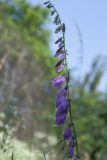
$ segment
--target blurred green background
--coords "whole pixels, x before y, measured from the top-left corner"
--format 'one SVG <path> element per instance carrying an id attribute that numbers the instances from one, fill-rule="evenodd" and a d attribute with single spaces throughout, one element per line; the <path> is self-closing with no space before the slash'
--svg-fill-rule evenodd
<path id="1" fill-rule="evenodd" d="M 56 74 L 54 70 L 55 59 L 52 56 L 51 50 L 50 48 L 51 32 L 47 26 L 49 25 L 49 11 L 39 5 L 33 6 L 25 0 L 0 0 L 0 149 L 0 160 L 15 159 L 43 160 L 43 152 L 45 151 L 47 159 L 60 160 L 59 151 L 58 146 L 56 148 L 57 140 L 57 135 L 55 132 L 55 100 L 56 90 L 51 87 L 50 78 Z M 73 114 L 78 135 L 80 152 L 82 159 L 89 160 L 107 160 L 107 91 L 100 91 L 97 89 L 101 81 L 101 79 L 106 69 L 106 61 L 102 56 L 98 56 L 93 61 L 89 71 L 84 76 L 81 81 L 72 74 L 71 88 L 70 93 L 72 101 Z M 62 155 L 61 151 L 60 155 Z"/>

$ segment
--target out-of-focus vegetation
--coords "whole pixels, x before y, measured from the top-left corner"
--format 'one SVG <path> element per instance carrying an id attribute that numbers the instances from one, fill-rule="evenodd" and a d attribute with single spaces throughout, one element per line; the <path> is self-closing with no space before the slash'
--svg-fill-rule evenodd
<path id="1" fill-rule="evenodd" d="M 17 137 L 20 138 L 27 139 L 27 140 L 33 136 L 35 130 L 41 129 L 43 124 L 41 122 L 41 117 L 46 117 L 45 114 L 46 107 L 52 105 L 51 100 L 49 97 L 50 93 L 49 85 L 48 80 L 50 78 L 50 74 L 53 74 L 52 68 L 50 67 L 54 60 L 50 57 L 49 42 L 49 38 L 50 32 L 46 29 L 45 24 L 47 20 L 48 12 L 44 9 L 39 6 L 33 6 L 29 5 L 26 1 L 19 1 L 21 0 L 16 1 L 11 0 L 9 1 L 0 1 L 0 36 L 1 34 L 0 43 L 0 104 L 0 110 L 4 113 L 9 104 L 16 101 L 16 119 L 13 123 L 17 128 Z M 49 130 L 49 121 L 47 124 L 48 117 L 43 121 L 47 123 L 46 129 Z M 44 110 L 43 116 L 41 110 Z M 39 122 L 36 122 L 38 118 Z M 17 117 L 19 119 L 17 122 Z"/>
<path id="2" fill-rule="evenodd" d="M 7 136 L 9 130 L 12 129 L 13 131 L 13 135 L 19 139 L 28 143 L 30 150 L 34 144 L 39 149 L 43 143 L 48 142 L 47 134 L 50 134 L 51 130 L 50 129 L 52 122 L 50 119 L 51 115 L 49 114 L 54 111 L 53 105 L 53 101 L 50 84 L 48 83 L 51 76 L 54 74 L 51 66 L 55 60 L 51 56 L 49 47 L 50 37 L 50 32 L 46 28 L 46 23 L 48 20 L 48 11 L 40 6 L 32 6 L 26 1 L 18 0 L 0 1 L 0 48 L 0 109 L 1 115 L 5 115 L 0 119 L 0 130 L 4 132 Z M 44 135 L 41 135 L 42 139 L 42 143 L 37 139 L 40 139 L 40 133 L 45 131 Z"/>
<path id="3" fill-rule="evenodd" d="M 102 92 L 98 90 L 99 84 L 104 73 L 105 72 L 106 64 L 105 60 L 103 59 L 99 56 L 94 61 L 91 68 L 90 72 L 86 74 L 83 81 L 82 82 L 76 81 L 75 80 L 74 87 L 73 85 L 74 90 L 71 90 L 72 103 L 72 107 L 74 108 L 75 117 L 77 121 L 76 122 L 77 132 L 78 130 L 79 136 L 80 148 L 82 152 L 85 151 L 88 155 L 91 160 L 103 159 L 105 160 L 107 157 L 107 144 L 105 143 L 107 139 L 107 93 Z"/>
<path id="4" fill-rule="evenodd" d="M 56 141 L 56 136 L 53 131 L 55 118 L 55 106 L 54 102 L 55 96 L 54 92 L 49 82 L 50 77 L 55 74 L 53 69 L 54 63 L 54 58 L 52 58 L 49 47 L 50 37 L 50 33 L 48 29 L 46 29 L 46 22 L 48 22 L 48 11 L 40 6 L 32 6 L 24 0 L 0 0 L 0 133 L 1 131 L 0 145 L 1 151 L 0 156 L 1 160 L 16 158 L 17 159 L 32 159 L 39 160 L 44 159 L 41 148 L 44 146 L 46 153 L 49 153 L 54 160 L 60 159 L 58 153 L 58 157 L 53 157 L 57 154 L 51 152 L 51 148 L 55 149 Z M 73 113 L 77 130 L 79 137 L 80 152 L 85 156 L 85 160 L 107 160 L 107 143 L 106 145 L 107 137 L 107 93 L 98 91 L 97 88 L 98 87 L 105 70 L 105 63 L 101 57 L 98 57 L 93 63 L 90 72 L 86 74 L 81 82 L 72 78 L 71 87 L 71 93 Z M 47 156 L 47 160 L 52 159 Z M 35 154 L 39 151 L 39 155 Z"/>

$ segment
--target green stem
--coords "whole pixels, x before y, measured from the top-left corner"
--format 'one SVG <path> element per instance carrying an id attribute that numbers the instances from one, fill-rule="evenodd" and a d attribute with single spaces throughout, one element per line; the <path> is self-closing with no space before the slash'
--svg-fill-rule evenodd
<path id="1" fill-rule="evenodd" d="M 69 93 L 70 95 L 69 86 L 69 82 L 67 79 L 66 84 L 68 90 L 68 94 L 69 106 L 69 113 L 72 126 L 74 134 L 75 139 L 76 143 L 75 141 L 76 146 L 77 156 L 79 154 L 78 149 L 78 143 L 77 136 L 74 124 L 73 120 L 72 111 L 71 104 L 70 97 Z M 67 60 L 67 56 L 65 44 L 65 33 L 63 32 L 64 45 L 65 57 L 66 70 L 67 76 L 69 76 L 68 67 Z M 71 126 L 70 125 L 70 127 L 71 127 Z"/>

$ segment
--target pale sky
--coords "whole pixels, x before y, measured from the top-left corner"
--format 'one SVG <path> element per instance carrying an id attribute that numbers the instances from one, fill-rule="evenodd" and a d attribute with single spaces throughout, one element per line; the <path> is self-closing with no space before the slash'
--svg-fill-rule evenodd
<path id="1" fill-rule="evenodd" d="M 90 70 L 90 66 L 94 58 L 95 57 L 100 54 L 105 57 L 106 60 L 107 58 L 107 0 L 52 0 L 50 1 L 54 4 L 58 11 L 61 17 L 62 21 L 66 24 L 67 28 L 66 39 L 66 43 L 69 55 L 68 59 L 69 65 L 72 68 L 77 68 L 78 75 L 82 78 L 83 74 Z M 75 20 L 79 26 L 79 28 L 81 32 L 83 44 L 83 51 L 84 49 L 83 56 L 83 63 L 79 63 L 79 62 L 78 58 L 82 55 L 79 53 L 80 46 L 81 47 L 77 30 L 75 23 Z M 99 87 L 101 90 L 105 90 L 105 87 L 107 90 L 107 70 L 106 73 L 102 79 L 101 84 Z M 51 47 L 54 54 L 56 48 L 53 42 L 56 40 L 56 35 L 54 35 L 53 31 L 52 37 Z M 41 4 L 43 7 L 44 0 L 28 0 L 33 4 Z M 54 31 L 55 26 L 51 23 L 51 30 Z"/>

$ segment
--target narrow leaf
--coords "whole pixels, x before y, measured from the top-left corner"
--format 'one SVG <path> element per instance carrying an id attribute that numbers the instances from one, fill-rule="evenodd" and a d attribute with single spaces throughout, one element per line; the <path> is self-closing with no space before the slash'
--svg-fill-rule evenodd
<path id="1" fill-rule="evenodd" d="M 54 43 L 57 44 L 62 41 L 62 37 L 61 37 Z"/>
<path id="2" fill-rule="evenodd" d="M 49 1 L 48 1 L 43 4 L 46 5 L 50 3 Z"/>
<path id="3" fill-rule="evenodd" d="M 46 7 L 50 9 L 51 8 L 54 6 L 50 4 L 46 6 Z"/>
<path id="4" fill-rule="evenodd" d="M 61 52 L 64 47 L 64 45 L 60 47 L 56 52 L 56 53 Z"/>
<path id="5" fill-rule="evenodd" d="M 58 20 L 59 19 L 59 15 L 58 14 L 55 18 L 55 20 Z"/>
<path id="6" fill-rule="evenodd" d="M 63 139 L 60 139 L 58 142 L 58 144 L 61 144 L 63 141 Z"/>
<path id="7" fill-rule="evenodd" d="M 62 27 L 63 26 L 59 26 L 55 31 L 56 35 L 60 30 L 61 32 Z"/>
<path id="8" fill-rule="evenodd" d="M 51 16 L 53 16 L 54 15 L 56 11 L 55 10 L 51 12 Z"/>
<path id="9" fill-rule="evenodd" d="M 60 20 L 59 19 L 53 23 L 57 24 L 56 25 L 60 24 Z"/>
<path id="10" fill-rule="evenodd" d="M 60 20 L 59 19 L 59 15 L 58 15 L 54 18 L 56 19 L 52 22 L 55 23 L 56 25 L 59 24 Z"/>
<path id="11" fill-rule="evenodd" d="M 60 24 L 60 20 L 59 20 L 55 23 L 56 25 Z"/>
<path id="12" fill-rule="evenodd" d="M 64 46 L 64 41 L 62 41 L 59 45 L 60 48 L 63 44 Z"/>

